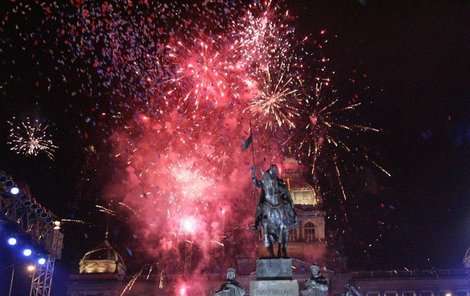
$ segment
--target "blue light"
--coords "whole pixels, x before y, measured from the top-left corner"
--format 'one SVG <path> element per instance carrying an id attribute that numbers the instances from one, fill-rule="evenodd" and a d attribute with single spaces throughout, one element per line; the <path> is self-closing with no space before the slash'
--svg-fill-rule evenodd
<path id="1" fill-rule="evenodd" d="M 24 249 L 23 251 L 23 255 L 26 256 L 30 256 L 32 254 L 32 250 L 27 248 L 28 249 Z"/>
<path id="2" fill-rule="evenodd" d="M 8 244 L 12 246 L 17 244 L 17 239 L 13 237 L 12 237 L 8 239 Z"/>
<path id="3" fill-rule="evenodd" d="M 10 189 L 10 193 L 14 195 L 18 194 L 19 192 L 20 191 L 18 187 L 15 186 Z"/>
<path id="4" fill-rule="evenodd" d="M 46 259 L 41 257 L 41 258 L 38 259 L 38 264 L 43 265 L 46 263 Z"/>

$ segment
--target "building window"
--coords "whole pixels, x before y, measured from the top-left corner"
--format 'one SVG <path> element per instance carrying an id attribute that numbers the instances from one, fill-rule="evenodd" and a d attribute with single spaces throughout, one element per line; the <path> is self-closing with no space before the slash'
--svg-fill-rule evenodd
<path id="1" fill-rule="evenodd" d="M 308 222 L 306 223 L 305 223 L 303 228 L 304 236 L 304 240 L 308 242 L 310 241 L 314 241 L 315 239 L 315 226 L 313 222 Z"/>
<path id="2" fill-rule="evenodd" d="M 368 291 L 366 294 L 366 296 L 378 296 L 380 295 L 379 292 L 375 291 Z"/>
<path id="3" fill-rule="evenodd" d="M 403 291 L 402 296 L 416 296 L 416 293 L 413 291 Z"/>
<path id="4" fill-rule="evenodd" d="M 395 291 L 386 291 L 384 294 L 384 296 L 398 296 L 398 293 Z"/>
<path id="5" fill-rule="evenodd" d="M 289 241 L 297 241 L 299 238 L 299 232 L 297 228 L 293 228 L 295 229 L 290 230 L 289 235 Z"/>
<path id="6" fill-rule="evenodd" d="M 420 291 L 420 294 L 418 295 L 423 296 L 432 296 L 434 295 L 432 291 L 428 290 L 424 290 L 426 291 Z"/>

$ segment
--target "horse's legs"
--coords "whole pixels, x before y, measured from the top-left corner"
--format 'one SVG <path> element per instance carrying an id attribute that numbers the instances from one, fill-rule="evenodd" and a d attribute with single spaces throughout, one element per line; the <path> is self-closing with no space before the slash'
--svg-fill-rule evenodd
<path id="1" fill-rule="evenodd" d="M 271 242 L 267 248 L 269 255 L 270 258 L 274 258 L 274 252 L 273 245 Z"/>
<path id="2" fill-rule="evenodd" d="M 281 240 L 279 246 L 279 247 L 281 250 L 281 256 L 285 258 L 287 257 L 287 250 L 288 232 L 288 228 L 286 227 L 280 227 L 284 230 L 283 231 L 281 235 Z"/>
<path id="3" fill-rule="evenodd" d="M 282 244 L 280 243 L 278 243 L 277 257 L 280 258 L 281 258 L 281 254 Z"/>
<path id="4" fill-rule="evenodd" d="M 268 227 L 266 222 L 264 222 L 263 225 L 263 244 L 267 249 L 270 258 L 274 258 L 273 240 L 268 232 Z"/>
<path id="5" fill-rule="evenodd" d="M 285 242 L 281 244 L 280 244 L 279 248 L 282 249 L 281 254 L 282 257 L 285 258 L 287 257 L 287 247 Z"/>

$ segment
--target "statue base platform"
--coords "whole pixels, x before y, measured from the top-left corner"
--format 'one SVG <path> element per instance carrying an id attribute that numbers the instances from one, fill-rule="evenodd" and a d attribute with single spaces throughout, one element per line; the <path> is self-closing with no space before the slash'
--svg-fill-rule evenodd
<path id="1" fill-rule="evenodd" d="M 289 259 L 279 258 L 271 258 L 267 259 L 258 259 L 256 262 L 256 280 L 292 280 L 292 259 L 288 258 Z"/>
<path id="2" fill-rule="evenodd" d="M 269 259 L 258 259 L 256 262 L 256 281 L 250 281 L 250 296 L 299 296 L 299 286 L 297 280 L 292 280 L 292 259 L 285 259 L 271 258 Z"/>
<path id="3" fill-rule="evenodd" d="M 299 286 L 297 280 L 263 280 L 259 281 L 250 281 L 250 296 L 299 296 Z"/>

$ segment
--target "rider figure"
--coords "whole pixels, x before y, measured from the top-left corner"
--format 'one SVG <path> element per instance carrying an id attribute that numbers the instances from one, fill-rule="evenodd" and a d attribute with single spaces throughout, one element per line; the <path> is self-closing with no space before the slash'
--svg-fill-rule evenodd
<path id="1" fill-rule="evenodd" d="M 292 198 L 290 194 L 284 181 L 278 178 L 278 170 L 277 166 L 273 164 L 263 175 L 262 181 L 256 178 L 256 170 L 255 166 L 252 167 L 251 172 L 252 181 L 257 187 L 262 189 L 260 197 L 255 214 L 255 225 L 253 226 L 253 230 L 259 230 L 259 227 L 263 219 L 263 206 L 265 201 L 268 200 L 270 196 L 279 195 L 284 202 L 288 204 L 287 211 L 289 219 L 289 223 L 292 227 L 296 227 L 298 224 L 297 216 L 294 207 Z"/>

